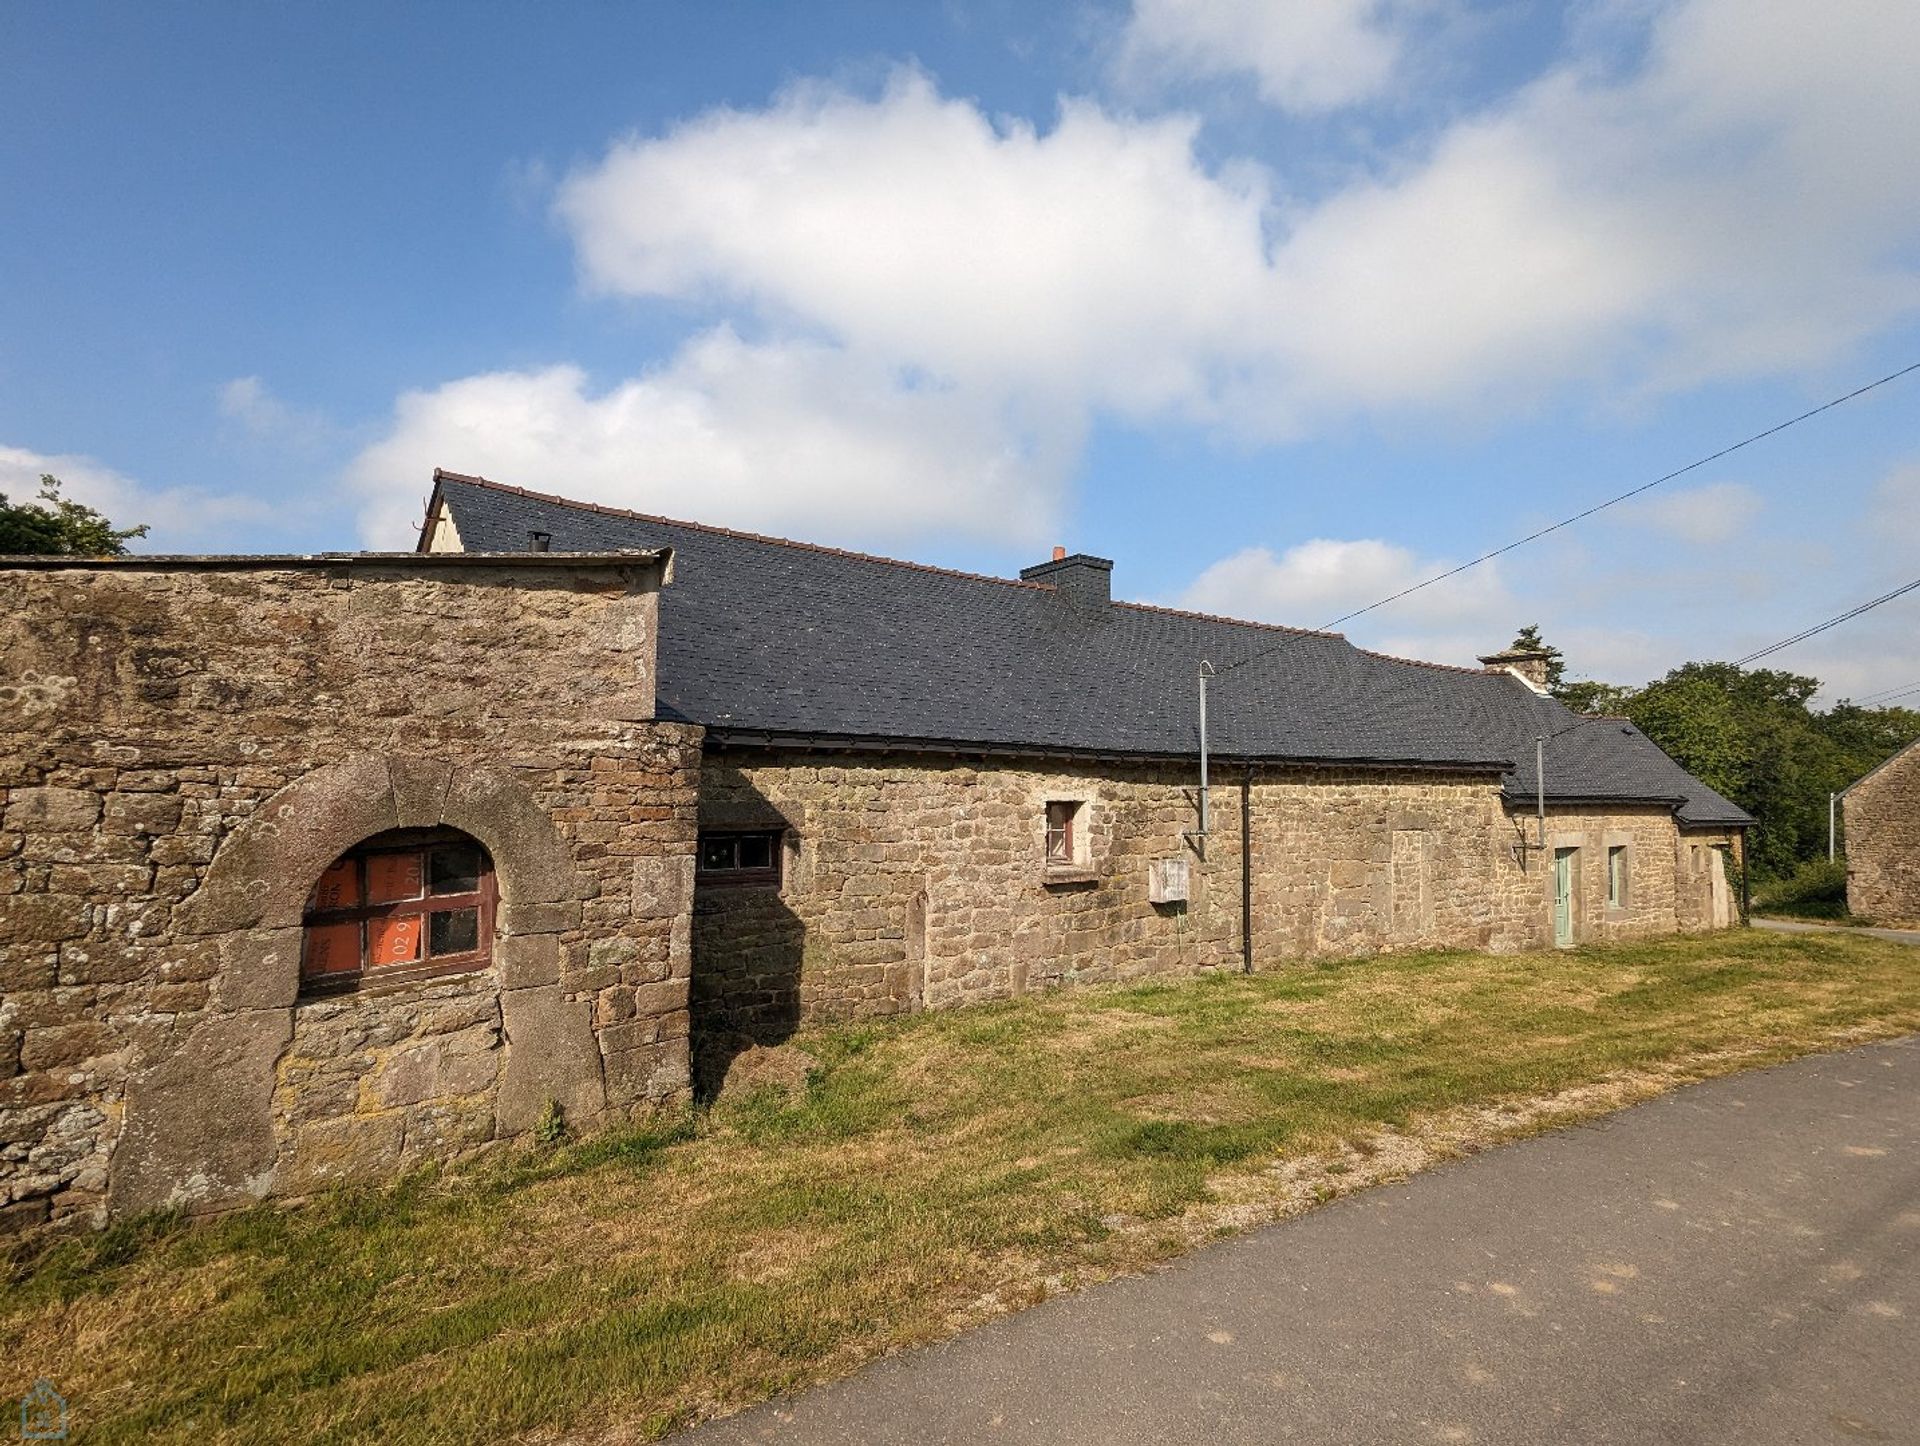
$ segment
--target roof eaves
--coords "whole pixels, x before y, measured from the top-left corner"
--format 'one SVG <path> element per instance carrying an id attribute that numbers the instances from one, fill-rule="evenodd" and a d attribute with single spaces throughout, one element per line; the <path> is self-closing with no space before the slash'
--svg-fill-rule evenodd
<path id="1" fill-rule="evenodd" d="M 1197 751 L 1134 750 L 1079 747 L 1049 743 L 759 729 L 708 725 L 707 738 L 720 748 L 788 748 L 874 752 L 898 751 L 973 756 L 1026 756 L 1150 762 L 1195 762 Z M 1283 754 L 1215 753 L 1209 755 L 1218 764 L 1238 764 L 1391 768 L 1500 774 L 1512 769 L 1509 760 L 1382 757 L 1338 757 Z"/>

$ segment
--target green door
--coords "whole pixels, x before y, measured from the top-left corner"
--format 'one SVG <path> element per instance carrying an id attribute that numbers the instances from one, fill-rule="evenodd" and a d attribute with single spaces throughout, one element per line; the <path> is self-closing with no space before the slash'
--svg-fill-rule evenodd
<path id="1" fill-rule="evenodd" d="M 1554 938 L 1557 946 L 1565 947 L 1574 944 L 1573 904 L 1573 865 L 1575 849 L 1563 848 L 1554 852 Z"/>

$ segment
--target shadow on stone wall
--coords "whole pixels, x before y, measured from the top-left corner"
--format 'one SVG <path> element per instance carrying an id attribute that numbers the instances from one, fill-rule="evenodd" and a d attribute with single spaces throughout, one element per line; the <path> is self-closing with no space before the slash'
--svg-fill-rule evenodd
<path id="1" fill-rule="evenodd" d="M 736 1060 L 748 1050 L 778 1046 L 790 1039 L 799 1023 L 805 926 L 772 885 L 696 885 L 693 927 L 693 968 L 689 1000 L 693 1082 L 696 1099 L 704 1104 L 717 1096 Z"/>

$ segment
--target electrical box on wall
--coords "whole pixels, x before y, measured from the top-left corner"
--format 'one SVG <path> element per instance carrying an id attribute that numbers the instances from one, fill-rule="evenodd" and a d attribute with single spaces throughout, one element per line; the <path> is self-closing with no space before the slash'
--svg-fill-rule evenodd
<path id="1" fill-rule="evenodd" d="M 1189 895 L 1189 862 L 1184 856 L 1152 860 L 1149 866 L 1149 895 L 1151 904 L 1186 903 Z"/>

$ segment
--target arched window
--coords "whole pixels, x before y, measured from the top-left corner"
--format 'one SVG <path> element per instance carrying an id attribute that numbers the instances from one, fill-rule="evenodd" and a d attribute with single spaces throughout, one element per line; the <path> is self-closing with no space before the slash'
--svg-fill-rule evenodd
<path id="1" fill-rule="evenodd" d="M 301 972 L 303 993 L 339 992 L 367 984 L 483 968 L 490 961 L 495 893 L 492 862 L 477 840 L 452 829 L 394 831 L 373 837 L 346 853 L 325 871 L 306 902 Z"/>

